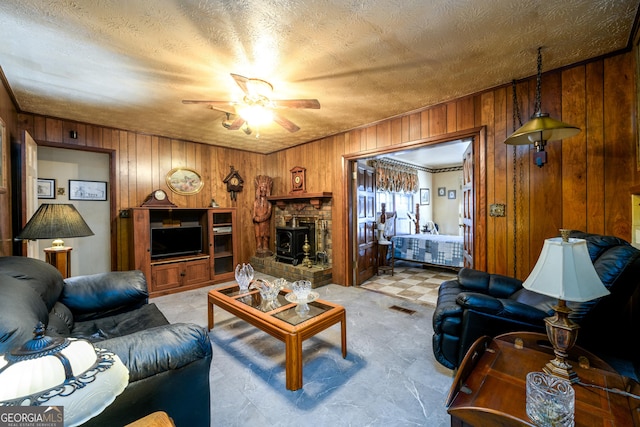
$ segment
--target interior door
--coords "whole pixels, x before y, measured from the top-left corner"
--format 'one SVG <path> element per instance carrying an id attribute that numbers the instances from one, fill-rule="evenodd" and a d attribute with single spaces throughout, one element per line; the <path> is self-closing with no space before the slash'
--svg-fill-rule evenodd
<path id="1" fill-rule="evenodd" d="M 473 268 L 474 226 L 473 228 L 474 220 L 473 214 L 474 204 L 473 169 L 473 144 L 469 144 L 463 155 L 463 172 L 462 195 L 463 208 L 462 211 L 463 243 L 464 250 L 463 257 L 464 267 Z"/>
<path id="2" fill-rule="evenodd" d="M 24 158 L 26 159 L 25 166 L 26 183 L 25 194 L 25 216 L 27 222 L 33 215 L 38 207 L 37 188 L 38 168 L 37 143 L 26 130 L 24 135 L 25 145 L 25 149 Z M 35 258 L 39 258 L 39 246 L 37 241 L 27 241 L 27 257 Z"/>
<path id="3" fill-rule="evenodd" d="M 377 250 L 375 206 L 376 189 L 375 186 L 375 169 L 366 165 L 355 162 L 354 165 L 356 177 L 356 196 L 357 202 L 355 230 L 356 234 L 357 248 L 356 285 L 359 285 L 377 273 Z"/>

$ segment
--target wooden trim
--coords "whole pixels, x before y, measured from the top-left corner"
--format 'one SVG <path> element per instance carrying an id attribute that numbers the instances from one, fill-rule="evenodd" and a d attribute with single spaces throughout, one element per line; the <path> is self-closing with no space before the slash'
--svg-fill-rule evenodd
<path id="1" fill-rule="evenodd" d="M 485 271 L 487 267 L 487 214 L 486 205 L 487 201 L 486 126 L 481 126 L 462 131 L 453 132 L 390 147 L 344 155 L 342 160 L 347 164 L 343 165 L 344 181 L 345 206 L 349 206 L 348 212 L 343 225 L 348 237 L 348 249 L 345 253 L 345 281 L 347 286 L 353 285 L 354 257 L 355 252 L 354 245 L 353 206 L 356 202 L 353 197 L 353 180 L 349 178 L 352 166 L 357 160 L 374 156 L 403 150 L 414 149 L 458 139 L 472 138 L 474 163 L 473 167 L 474 185 L 474 234 L 472 255 L 474 262 L 474 268 Z"/>

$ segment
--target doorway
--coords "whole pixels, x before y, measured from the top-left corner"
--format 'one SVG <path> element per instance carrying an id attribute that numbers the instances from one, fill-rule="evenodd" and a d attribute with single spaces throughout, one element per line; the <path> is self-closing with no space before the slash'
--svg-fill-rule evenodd
<path id="1" fill-rule="evenodd" d="M 38 205 L 44 202 L 48 203 L 73 204 L 80 213 L 94 235 L 86 237 L 65 239 L 65 245 L 73 248 L 70 254 L 71 258 L 71 276 L 84 275 L 112 271 L 111 252 L 111 210 L 112 199 L 110 191 L 111 162 L 109 153 L 62 148 L 42 145 L 37 147 L 37 167 L 39 179 L 46 179 L 54 183 L 54 194 L 52 199 L 38 199 Z M 77 183 L 104 184 L 107 191 L 103 200 L 83 200 L 70 194 L 70 181 Z M 43 249 L 50 245 L 51 241 L 47 240 L 37 241 L 38 248 L 36 252 L 39 258 L 44 259 Z"/>
<path id="2" fill-rule="evenodd" d="M 486 250 L 478 245 L 479 239 L 476 233 L 482 234 L 486 227 L 486 217 L 478 207 L 485 203 L 486 197 L 484 170 L 480 163 L 485 161 L 484 144 L 484 128 L 477 128 L 469 131 L 412 143 L 389 147 L 365 154 L 354 156 L 345 156 L 345 160 L 349 165 L 349 170 L 354 170 L 356 164 L 371 159 L 390 155 L 394 153 L 405 153 L 410 157 L 415 156 L 418 151 L 427 148 L 441 148 L 456 141 L 467 141 L 468 152 L 460 151 L 457 163 L 460 169 L 460 180 L 453 193 L 447 190 L 445 197 L 459 197 L 462 201 L 466 200 L 471 203 L 459 203 L 459 211 L 455 214 L 456 230 L 450 234 L 464 235 L 465 251 L 465 267 L 469 267 L 482 269 L 486 260 Z M 348 246 L 347 268 L 348 272 L 347 285 L 361 285 L 363 276 L 359 274 L 359 264 L 358 226 L 355 215 L 360 209 L 355 177 L 348 182 L 346 190 L 351 207 L 348 210 L 347 226 L 349 239 Z M 429 184 L 429 197 L 433 200 L 437 195 L 438 189 Z M 418 193 L 415 197 L 421 210 L 420 200 L 425 196 Z M 463 160 L 468 173 L 463 176 Z"/>

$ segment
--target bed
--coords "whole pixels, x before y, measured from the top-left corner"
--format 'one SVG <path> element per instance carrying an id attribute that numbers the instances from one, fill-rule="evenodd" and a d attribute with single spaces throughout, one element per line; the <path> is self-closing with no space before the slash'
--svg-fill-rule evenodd
<path id="1" fill-rule="evenodd" d="M 392 237 L 393 247 L 393 256 L 395 260 L 401 260 L 442 267 L 460 268 L 463 267 L 463 236 L 431 234 L 412 234 L 410 235 L 397 235 Z"/>

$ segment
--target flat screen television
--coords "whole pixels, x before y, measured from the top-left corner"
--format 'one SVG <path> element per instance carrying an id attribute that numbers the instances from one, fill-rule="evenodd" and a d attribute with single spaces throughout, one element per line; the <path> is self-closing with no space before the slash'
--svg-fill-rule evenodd
<path id="1" fill-rule="evenodd" d="M 202 227 L 199 225 L 191 226 L 151 228 L 151 258 L 155 259 L 176 256 L 198 254 L 202 252 Z"/>

